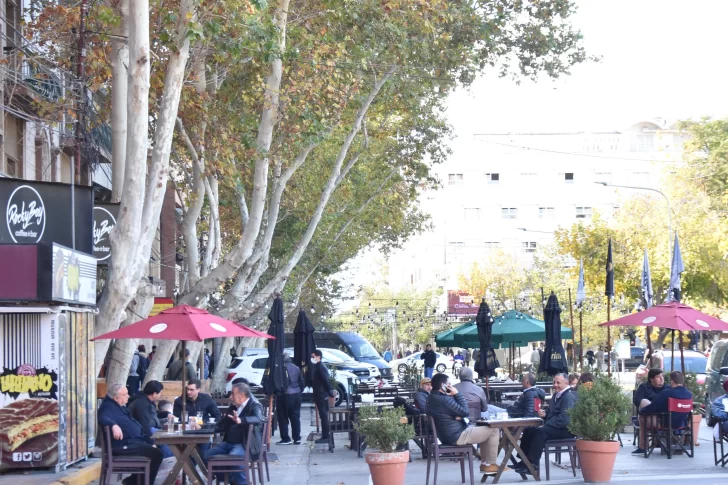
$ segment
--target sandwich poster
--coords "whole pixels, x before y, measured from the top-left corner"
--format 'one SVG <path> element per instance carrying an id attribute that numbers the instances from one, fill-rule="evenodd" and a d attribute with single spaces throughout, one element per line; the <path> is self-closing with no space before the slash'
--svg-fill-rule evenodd
<path id="1" fill-rule="evenodd" d="M 39 314 L 0 314 L 0 354 L 2 365 L 0 376 L 0 469 L 23 468 L 41 468 L 55 466 L 58 462 L 59 408 L 58 402 L 59 332 L 57 315 Z"/>

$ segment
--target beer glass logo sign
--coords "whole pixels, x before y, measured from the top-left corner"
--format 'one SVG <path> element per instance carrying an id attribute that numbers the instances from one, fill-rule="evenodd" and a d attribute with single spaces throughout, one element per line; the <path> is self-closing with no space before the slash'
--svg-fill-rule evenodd
<path id="1" fill-rule="evenodd" d="M 94 207 L 93 238 L 93 245 L 94 257 L 99 261 L 103 261 L 109 258 L 111 249 L 110 245 L 109 236 L 116 223 L 114 216 L 107 209 L 100 207 Z"/>
<path id="2" fill-rule="evenodd" d="M 15 243 L 36 243 L 41 240 L 45 228 L 46 220 L 46 213 L 43 201 L 38 192 L 33 188 L 27 185 L 23 185 L 16 188 L 9 197 L 6 209 L 6 218 L 8 230 L 11 237 Z"/>

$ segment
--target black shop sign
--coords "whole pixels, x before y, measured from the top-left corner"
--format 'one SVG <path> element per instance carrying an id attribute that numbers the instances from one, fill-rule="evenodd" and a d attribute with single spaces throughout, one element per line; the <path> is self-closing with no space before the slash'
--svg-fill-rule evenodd
<path id="1" fill-rule="evenodd" d="M 97 204 L 94 206 L 93 217 L 93 255 L 96 259 L 98 265 L 108 265 L 111 253 L 111 248 L 109 236 L 116 223 L 119 209 L 119 204 Z"/>

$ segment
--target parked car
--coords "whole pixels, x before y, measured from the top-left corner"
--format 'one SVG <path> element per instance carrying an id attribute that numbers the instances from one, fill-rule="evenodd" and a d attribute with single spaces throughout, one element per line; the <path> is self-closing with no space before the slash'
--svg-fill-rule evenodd
<path id="1" fill-rule="evenodd" d="M 706 380 L 706 375 L 707 359 L 704 354 L 696 351 L 688 350 L 683 351 L 685 366 L 685 373 L 697 373 L 697 380 L 699 384 L 704 384 Z M 674 370 L 682 370 L 680 351 L 674 351 L 674 363 L 675 369 L 672 368 L 672 360 L 673 352 L 669 350 L 663 350 L 663 370 L 667 375 Z M 636 374 L 637 378 L 643 378 L 649 370 L 645 367 L 638 370 Z M 669 382 L 667 376 L 665 381 Z"/>
<path id="2" fill-rule="evenodd" d="M 636 370 L 643 362 L 646 349 L 638 346 L 631 346 L 630 349 L 630 358 L 624 361 L 625 366 L 625 370 Z"/>
<path id="3" fill-rule="evenodd" d="M 236 357 L 232 362 L 226 377 L 226 393 L 231 393 L 232 389 L 232 381 L 239 377 L 243 377 L 247 379 L 251 385 L 260 386 L 262 382 L 263 375 L 267 366 L 268 358 L 267 354 L 257 354 L 259 355 Z M 338 383 L 338 394 L 336 402 L 336 407 L 347 399 L 349 380 L 350 379 L 353 386 L 359 384 L 360 380 L 358 376 L 351 372 L 346 370 L 336 368 L 336 379 Z M 310 394 L 311 390 L 308 388 L 304 390 L 304 394 Z M 327 365 L 331 370 L 331 365 Z"/>
<path id="4" fill-rule="evenodd" d="M 709 417 L 710 407 L 713 401 L 725 393 L 722 386 L 724 381 L 728 380 L 728 339 L 724 339 L 716 342 L 712 348 L 706 369 L 706 379 L 708 399 L 706 413 Z"/>
<path id="5" fill-rule="evenodd" d="M 391 366 L 385 361 L 367 340 L 357 333 L 353 332 L 315 332 L 314 337 L 317 348 L 337 349 L 347 354 L 357 361 L 363 363 L 373 364 L 379 369 L 381 376 L 384 380 L 391 382 L 394 377 Z M 288 332 L 285 336 L 287 342 L 293 342 L 294 335 Z"/>
<path id="6" fill-rule="evenodd" d="M 415 363 L 419 369 L 424 368 L 424 360 L 420 358 L 422 353 L 423 352 L 415 352 L 409 356 L 399 359 L 391 361 L 390 365 L 397 370 L 399 374 L 404 374 L 406 367 Z M 452 367 L 452 361 L 449 356 L 436 352 L 437 360 L 436 359 L 435 372 L 442 373 Z"/>
<path id="7" fill-rule="evenodd" d="M 342 370 L 350 372 L 358 377 L 361 382 L 368 383 L 374 383 L 380 375 L 379 369 L 373 364 L 359 362 L 355 360 L 347 354 L 336 349 L 323 348 L 317 347 L 322 353 L 322 360 L 326 365 L 329 370 L 334 369 L 337 371 Z M 294 348 L 288 348 L 284 351 L 293 357 L 294 352 Z"/>

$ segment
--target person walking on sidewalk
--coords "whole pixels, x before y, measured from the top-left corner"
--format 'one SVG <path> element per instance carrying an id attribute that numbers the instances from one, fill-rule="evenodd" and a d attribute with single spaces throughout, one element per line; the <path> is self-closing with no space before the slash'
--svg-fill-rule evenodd
<path id="1" fill-rule="evenodd" d="M 424 375 L 428 378 L 432 378 L 433 373 L 434 369 L 437 359 L 437 355 L 432 349 L 430 344 L 426 344 L 426 349 L 421 355 L 420 359 L 424 360 Z"/>
<path id="2" fill-rule="evenodd" d="M 299 368 L 291 362 L 290 354 L 284 353 L 284 362 L 286 366 L 289 380 L 287 390 L 283 393 L 278 395 L 277 402 L 278 418 L 281 440 L 277 442 L 277 445 L 301 444 L 301 429 L 300 414 L 302 399 L 302 391 L 305 387 L 304 378 Z M 293 441 L 288 432 L 288 422 L 290 421 L 293 438 Z"/>
<path id="3" fill-rule="evenodd" d="M 312 386 L 314 401 L 318 409 L 319 416 L 321 421 L 322 435 L 320 439 L 316 440 L 317 444 L 329 443 L 329 402 L 327 398 L 335 396 L 334 392 L 329 381 L 329 372 L 325 365 L 321 362 L 322 357 L 322 353 L 319 349 L 312 351 L 311 358 L 313 381 Z"/>

